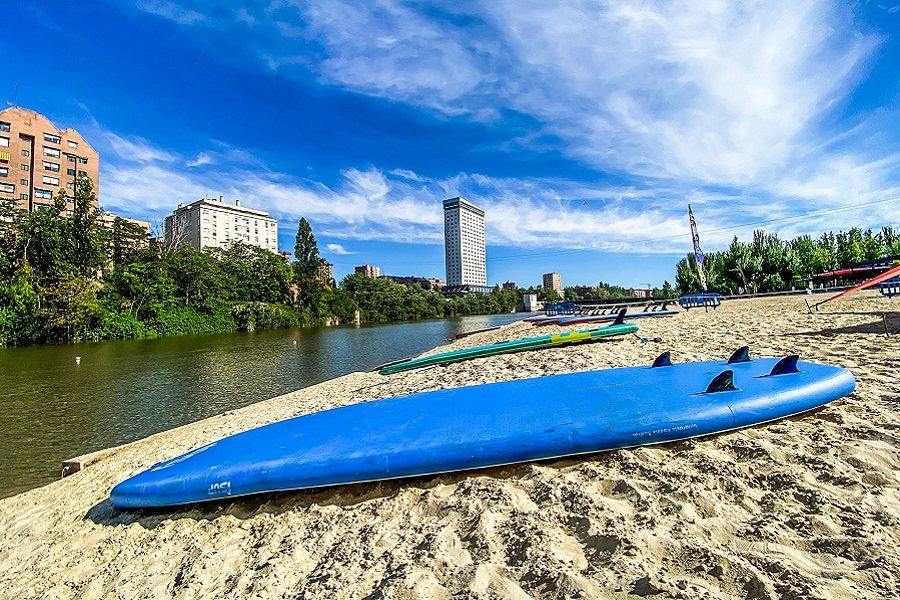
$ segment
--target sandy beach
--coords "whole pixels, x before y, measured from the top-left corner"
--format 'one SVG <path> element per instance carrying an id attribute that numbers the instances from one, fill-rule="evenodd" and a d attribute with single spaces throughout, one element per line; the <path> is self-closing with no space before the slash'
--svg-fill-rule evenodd
<path id="1" fill-rule="evenodd" d="M 470 598 L 772 598 L 836 599 L 900 597 L 900 335 L 885 336 L 881 312 L 894 332 L 900 329 L 900 305 L 868 292 L 826 306 L 822 312 L 807 316 L 802 297 L 727 301 L 715 312 L 692 311 L 669 318 L 639 320 L 639 336 L 587 345 L 488 358 L 383 377 L 374 373 L 355 373 L 117 448 L 70 477 L 0 502 L 0 598 Z M 799 355 L 851 368 L 859 383 L 855 393 L 820 410 L 766 426 L 670 444 L 448 475 L 262 496 L 155 513 L 130 513 L 114 509 L 107 500 L 112 485 L 154 464 L 234 432 L 326 408 L 414 392 L 551 374 L 649 363 L 665 349 L 678 361 L 724 358 L 745 343 L 754 356 Z M 518 323 L 445 345 L 434 352 L 564 330 Z"/>

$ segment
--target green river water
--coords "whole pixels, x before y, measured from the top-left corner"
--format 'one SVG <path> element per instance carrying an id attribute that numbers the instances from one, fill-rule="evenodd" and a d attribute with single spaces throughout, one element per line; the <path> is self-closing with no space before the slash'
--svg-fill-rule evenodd
<path id="1" fill-rule="evenodd" d="M 237 408 L 354 371 L 364 370 L 429 349 L 460 333 L 515 321 L 523 315 L 496 315 L 358 327 L 314 328 L 64 345 L 0 348 L 0 497 L 12 495 L 49 482 L 60 476 L 60 464 L 63 459 L 143 438 L 151 434 Z"/>

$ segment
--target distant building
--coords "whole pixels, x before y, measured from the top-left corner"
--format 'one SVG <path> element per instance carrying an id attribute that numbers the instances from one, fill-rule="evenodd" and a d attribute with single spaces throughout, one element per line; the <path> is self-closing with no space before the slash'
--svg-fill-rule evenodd
<path id="1" fill-rule="evenodd" d="M 364 265 L 355 267 L 355 273 L 360 274 L 365 277 L 370 278 L 375 278 L 380 277 L 381 273 L 380 267 L 372 265 L 366 264 Z"/>
<path id="2" fill-rule="evenodd" d="M 517 286 L 515 282 L 508 281 L 502 284 L 502 289 L 505 290 L 518 290 Z"/>
<path id="3" fill-rule="evenodd" d="M 102 226 L 107 229 L 112 229 L 116 219 L 120 219 L 138 226 L 144 230 L 149 241 L 151 233 L 151 226 L 149 222 L 120 216 L 108 211 L 104 211 L 100 213 L 99 221 Z"/>
<path id="4" fill-rule="evenodd" d="M 227 248 L 236 243 L 241 243 L 258 247 L 273 252 L 277 252 L 278 235 L 278 223 L 264 211 L 241 206 L 239 199 L 233 204 L 227 204 L 220 195 L 219 199 L 201 199 L 187 205 L 179 205 L 172 215 L 167 216 L 165 220 L 166 245 L 170 248 L 192 247 L 200 251 L 210 248 Z"/>
<path id="5" fill-rule="evenodd" d="M 574 286 L 570 289 L 579 297 L 589 298 L 594 295 L 594 288 L 591 286 Z"/>
<path id="6" fill-rule="evenodd" d="M 543 288 L 556 290 L 561 299 L 564 295 L 561 274 L 553 272 L 555 273 L 548 273 L 543 275 Z"/>
<path id="7" fill-rule="evenodd" d="M 321 266 L 319 272 L 319 276 L 323 283 L 327 284 L 334 279 L 334 269 L 332 263 L 324 262 Z"/>
<path id="8" fill-rule="evenodd" d="M 288 251 L 279 251 L 278 253 L 286 262 L 291 263 L 292 261 L 292 253 Z"/>
<path id="9" fill-rule="evenodd" d="M 648 299 L 653 298 L 653 290 L 651 289 L 630 288 L 629 291 L 630 296 L 634 298 L 644 299 Z"/>
<path id="10" fill-rule="evenodd" d="M 397 283 L 409 286 L 414 285 L 420 285 L 423 289 L 439 291 L 443 289 L 446 285 L 444 281 L 439 279 L 411 276 L 385 276 Z"/>
<path id="11" fill-rule="evenodd" d="M 453 293 L 488 293 L 492 290 L 487 286 L 485 247 L 485 226 L 484 211 L 460 197 L 443 200 L 445 239 L 445 257 L 448 289 L 457 290 Z"/>
<path id="12" fill-rule="evenodd" d="M 537 311 L 542 309 L 543 307 L 542 303 L 538 301 L 537 294 L 525 294 L 522 299 L 524 310 L 528 312 L 532 312 Z"/>
<path id="13" fill-rule="evenodd" d="M 32 211 L 50 208 L 59 190 L 64 190 L 67 198 L 66 213 L 70 214 L 74 206 L 74 196 L 77 177 L 88 177 L 92 182 L 95 195 L 99 199 L 99 153 L 74 129 L 59 129 L 45 116 L 26 108 L 12 107 L 0 111 L 0 198 L 10 198 L 15 200 L 18 208 Z"/>

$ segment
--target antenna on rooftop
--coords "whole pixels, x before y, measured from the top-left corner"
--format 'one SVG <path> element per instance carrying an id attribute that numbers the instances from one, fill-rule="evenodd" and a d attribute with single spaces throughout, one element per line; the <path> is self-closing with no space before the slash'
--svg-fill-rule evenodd
<path id="1" fill-rule="evenodd" d="M 17 82 L 14 87 L 14 98 L 12 102 L 7 101 L 6 104 L 11 107 L 15 107 L 17 106 L 18 84 Z"/>

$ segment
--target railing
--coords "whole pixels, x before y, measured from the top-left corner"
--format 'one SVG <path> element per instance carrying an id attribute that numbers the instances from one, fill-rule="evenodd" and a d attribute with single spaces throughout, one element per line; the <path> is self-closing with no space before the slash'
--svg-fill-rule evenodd
<path id="1" fill-rule="evenodd" d="M 702 307 L 708 311 L 710 307 L 715 310 L 721 303 L 722 299 L 719 293 L 700 293 L 684 295 L 678 298 L 678 304 L 686 310 Z"/>
<path id="2" fill-rule="evenodd" d="M 900 295 L 900 277 L 893 278 L 879 284 L 879 289 L 880 293 L 890 299 L 891 299 L 895 296 Z"/>
<path id="3" fill-rule="evenodd" d="M 546 316 L 574 315 L 575 313 L 576 306 L 574 302 L 563 302 L 559 303 L 546 305 L 544 309 Z"/>

